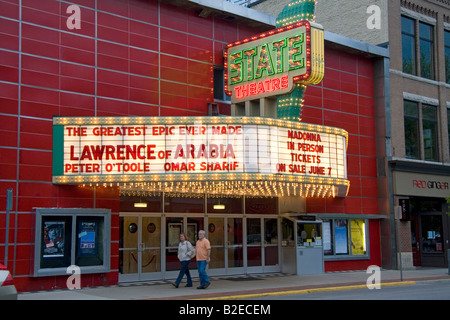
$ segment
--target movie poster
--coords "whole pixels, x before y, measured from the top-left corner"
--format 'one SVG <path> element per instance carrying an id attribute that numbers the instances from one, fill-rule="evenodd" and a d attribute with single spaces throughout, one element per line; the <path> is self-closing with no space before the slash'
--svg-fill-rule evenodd
<path id="1" fill-rule="evenodd" d="M 78 255 L 97 255 L 97 247 L 96 240 L 98 225 L 97 221 L 86 221 L 81 220 L 79 223 L 79 229 L 78 238 L 79 248 Z"/>
<path id="2" fill-rule="evenodd" d="M 363 255 L 366 253 L 365 234 L 365 225 L 364 220 L 351 220 L 351 231 L 352 251 L 352 255 Z"/>
<path id="3" fill-rule="evenodd" d="M 347 226 L 347 221 L 345 220 L 336 220 L 335 223 L 335 232 L 336 250 L 336 254 L 348 254 L 348 247 Z"/>
<path id="4" fill-rule="evenodd" d="M 64 248 L 65 242 L 64 244 L 65 234 L 65 222 L 57 221 L 44 221 L 43 236 L 43 241 L 44 245 L 43 252 L 43 257 L 46 258 L 60 257 L 64 257 Z"/>

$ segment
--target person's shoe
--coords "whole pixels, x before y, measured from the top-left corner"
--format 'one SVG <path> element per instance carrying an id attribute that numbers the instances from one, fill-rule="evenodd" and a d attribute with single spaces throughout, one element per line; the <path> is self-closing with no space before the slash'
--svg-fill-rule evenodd
<path id="1" fill-rule="evenodd" d="M 176 288 L 177 288 L 179 287 L 180 286 L 174 283 L 171 284 Z"/>
<path id="2" fill-rule="evenodd" d="M 210 283 L 209 281 L 208 283 L 207 283 L 202 287 L 205 289 L 209 287 Z"/>
<path id="3" fill-rule="evenodd" d="M 186 284 L 185 287 L 192 287 L 192 285 L 190 285 Z"/>
<path id="4" fill-rule="evenodd" d="M 198 286 L 197 289 L 205 289 L 205 287 L 203 286 Z"/>

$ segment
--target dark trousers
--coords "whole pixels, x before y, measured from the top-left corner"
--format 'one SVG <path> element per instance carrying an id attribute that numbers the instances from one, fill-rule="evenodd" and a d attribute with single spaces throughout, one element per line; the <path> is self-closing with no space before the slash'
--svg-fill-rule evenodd
<path id="1" fill-rule="evenodd" d="M 189 269 L 189 266 L 190 260 L 186 260 L 188 261 L 181 261 L 181 268 L 178 277 L 175 282 L 176 285 L 179 285 L 184 275 L 186 274 L 187 278 L 187 286 L 192 286 L 192 281 Z"/>

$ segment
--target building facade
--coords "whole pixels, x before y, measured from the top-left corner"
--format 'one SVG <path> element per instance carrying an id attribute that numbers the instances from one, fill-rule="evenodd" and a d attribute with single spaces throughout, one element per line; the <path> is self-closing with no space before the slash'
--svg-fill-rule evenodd
<path id="1" fill-rule="evenodd" d="M 157 124 L 161 121 L 190 121 L 202 130 L 195 118 L 204 121 L 248 121 L 252 123 L 272 123 L 275 115 L 271 98 L 232 105 L 225 95 L 223 86 L 224 50 L 229 43 L 274 29 L 275 20 L 272 16 L 224 1 L 187 1 L 93 0 L 63 1 L 1 0 L 0 5 L 0 100 L 0 160 L 0 259 L 13 273 L 19 291 L 47 290 L 66 287 L 68 267 L 75 265 L 81 268 L 82 286 L 114 285 L 119 282 L 175 278 L 179 267 L 176 257 L 178 232 L 186 232 L 193 243 L 199 230 L 204 229 L 212 245 L 211 275 L 242 274 L 268 272 L 288 272 L 286 249 L 300 238 L 304 247 L 323 246 L 324 271 L 359 270 L 382 263 L 381 236 L 386 216 L 380 208 L 384 201 L 378 187 L 380 178 L 377 172 L 382 137 L 376 132 L 377 122 L 384 122 L 384 91 L 387 50 L 357 42 L 329 32 L 325 32 L 325 78 L 320 84 L 309 86 L 305 94 L 302 124 L 346 131 L 346 180 L 350 181 L 344 194 L 321 193 L 319 186 L 303 194 L 285 194 L 287 184 L 270 186 L 275 191 L 257 195 L 249 193 L 218 194 L 213 192 L 230 181 L 219 181 L 209 193 L 170 189 L 166 180 L 158 189 L 150 189 L 159 183 L 142 183 L 137 176 L 127 182 L 99 180 L 91 175 L 88 180 L 55 177 L 60 164 L 59 134 L 65 130 L 79 140 L 84 134 L 85 124 L 98 124 L 91 130 L 95 136 L 125 136 L 126 122 L 147 118 Z M 305 226 L 295 238 L 292 224 L 299 221 L 320 223 L 321 231 Z M 74 173 L 92 173 L 96 166 L 65 166 Z M 192 171 L 178 168 L 181 177 L 190 180 Z M 12 209 L 7 209 L 7 190 L 12 190 Z M 127 128 L 127 136 L 138 136 L 142 131 Z M 79 157 L 97 157 L 99 153 L 91 153 L 79 153 Z M 141 151 L 126 149 L 129 156 L 142 155 Z M 119 133 L 110 131 L 118 122 L 121 128 Z M 113 155 L 118 158 L 125 154 L 123 149 Z M 71 161 L 77 157 L 69 147 Z M 146 149 L 148 158 L 153 157 L 151 149 Z M 67 123 L 73 125 L 72 129 L 62 128 Z M 158 128 L 168 128 L 166 122 Z"/>
<path id="2" fill-rule="evenodd" d="M 399 261 L 395 254 L 402 257 L 402 267 L 433 266 L 446 266 L 450 228 L 448 219 L 446 199 L 450 192 L 447 188 L 449 156 L 449 150 L 450 54 L 450 3 L 444 0 L 402 1 L 352 1 L 319 1 L 316 20 L 329 30 L 358 40 L 389 48 L 390 57 L 389 76 L 389 99 L 386 105 L 386 154 L 385 169 L 389 176 L 383 192 L 390 201 L 383 206 L 391 213 L 391 226 L 386 229 L 386 239 L 391 239 L 383 245 L 385 255 L 386 266 L 399 266 Z M 279 1 L 262 1 L 254 7 L 267 13 L 270 7 L 276 14 Z M 395 220 L 399 210 L 403 211 L 403 219 Z M 392 244 L 391 257 L 387 255 Z M 326 10 L 332 6 L 334 10 Z"/>

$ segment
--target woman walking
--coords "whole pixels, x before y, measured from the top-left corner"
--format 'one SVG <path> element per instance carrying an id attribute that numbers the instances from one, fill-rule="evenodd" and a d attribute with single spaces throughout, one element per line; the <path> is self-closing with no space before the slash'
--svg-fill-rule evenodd
<path id="1" fill-rule="evenodd" d="M 187 239 L 184 233 L 180 233 L 180 240 L 178 250 L 178 258 L 181 263 L 181 268 L 177 279 L 172 285 L 178 288 L 181 281 L 185 273 L 187 277 L 187 282 L 186 287 L 192 287 L 192 281 L 191 276 L 189 270 L 189 266 L 190 260 L 195 254 L 195 250 L 191 243 Z"/>

